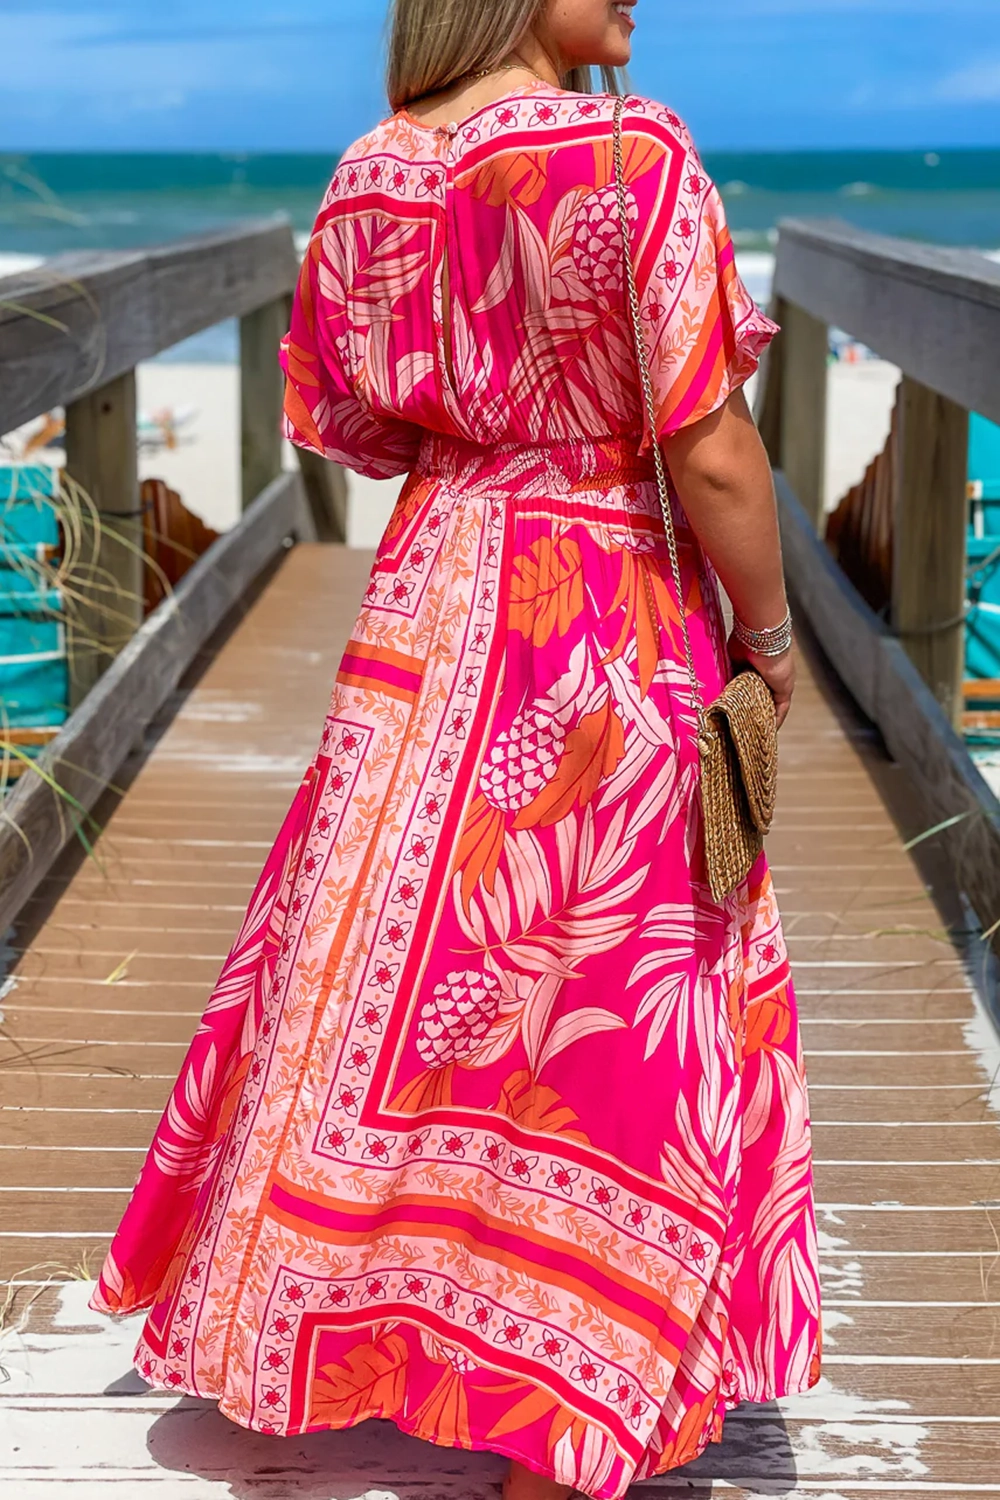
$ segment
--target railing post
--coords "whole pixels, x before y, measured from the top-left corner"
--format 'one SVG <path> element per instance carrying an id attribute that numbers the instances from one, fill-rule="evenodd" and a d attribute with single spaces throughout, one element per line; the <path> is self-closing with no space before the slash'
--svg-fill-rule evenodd
<path id="1" fill-rule="evenodd" d="M 778 445 L 778 464 L 819 533 L 824 529 L 825 472 L 827 404 L 828 330 L 825 324 L 794 303 L 784 302 L 782 309 L 779 440 Z"/>
<path id="2" fill-rule="evenodd" d="M 956 727 L 961 724 L 964 665 L 964 618 L 967 509 L 968 411 L 905 375 L 899 393 L 899 430 L 894 523 L 892 623 L 911 659 Z"/>
<path id="3" fill-rule="evenodd" d="M 347 540 L 347 477 L 342 467 L 309 450 L 297 449 L 297 454 L 317 541 L 343 543 Z"/>
<path id="4" fill-rule="evenodd" d="M 135 373 L 133 369 L 66 406 L 66 470 L 68 479 L 83 491 L 93 506 L 72 507 L 81 517 L 80 534 L 71 540 L 78 560 L 71 573 L 68 619 L 71 707 L 76 707 L 134 633 L 143 618 L 143 533 L 138 474 Z"/>
<path id="5" fill-rule="evenodd" d="M 281 416 L 283 396 L 283 378 L 278 359 L 279 343 L 286 329 L 286 300 L 283 295 L 240 318 L 241 432 L 241 480 L 242 508 L 246 508 L 281 471 Z"/>
<path id="6" fill-rule="evenodd" d="M 782 393 L 784 366 L 784 336 L 780 331 L 763 353 L 754 414 L 759 433 L 773 468 L 780 468 L 781 449 Z M 788 305 L 783 298 L 773 296 L 768 311 L 769 316 L 780 325 L 784 325 Z"/>

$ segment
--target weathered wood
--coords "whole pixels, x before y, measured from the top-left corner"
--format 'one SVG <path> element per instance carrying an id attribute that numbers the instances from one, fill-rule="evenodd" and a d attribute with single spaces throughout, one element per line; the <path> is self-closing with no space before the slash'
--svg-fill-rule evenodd
<path id="1" fill-rule="evenodd" d="M 887 610 L 891 602 L 895 503 L 897 490 L 899 402 L 897 397 L 886 446 L 870 463 L 861 481 L 849 490 L 827 517 L 825 543 L 838 564 L 866 601 L 877 613 Z"/>
<path id="2" fill-rule="evenodd" d="M 780 406 L 780 423 L 777 441 L 779 464 L 818 532 L 823 531 L 827 398 L 828 331 L 825 324 L 797 305 L 790 303 L 785 305 L 782 332 Z"/>
<path id="3" fill-rule="evenodd" d="M 786 573 L 798 609 L 808 620 L 828 659 L 863 712 L 878 726 L 890 755 L 907 773 L 927 828 L 958 819 L 936 836 L 945 850 L 957 888 L 967 895 L 985 931 L 1000 922 L 1000 803 L 977 769 L 948 718 L 900 644 L 858 594 L 812 530 L 811 522 L 781 472 L 775 474 Z M 993 939 L 1000 952 L 1000 928 Z"/>
<path id="4" fill-rule="evenodd" d="M 773 467 L 780 467 L 780 453 L 783 379 L 784 371 L 784 341 L 783 328 L 787 313 L 787 305 L 783 298 L 772 296 L 768 314 L 779 326 L 780 330 L 765 350 L 762 357 L 754 415 L 760 436 Z"/>
<path id="5" fill-rule="evenodd" d="M 294 290 L 299 266 L 289 223 L 281 219 L 248 220 L 240 226 L 152 249 L 122 252 L 91 252 L 55 257 L 39 268 L 0 280 L 0 433 L 101 386 L 190 335 L 230 317 L 240 317 Z"/>
<path id="6" fill-rule="evenodd" d="M 953 725 L 960 727 L 964 670 L 964 619 L 969 418 L 967 411 L 905 375 L 899 397 L 898 455 L 894 509 L 892 627 Z"/>
<path id="7" fill-rule="evenodd" d="M 318 541 L 344 543 L 347 539 L 347 521 L 348 499 L 347 478 L 344 469 L 309 450 L 297 448 L 297 455 Z"/>
<path id="8" fill-rule="evenodd" d="M 135 372 L 130 370 L 68 405 L 66 412 L 66 475 L 63 482 L 72 509 L 80 514 L 80 531 L 76 541 L 76 563 L 67 582 L 67 644 L 70 666 L 70 706 L 76 708 L 142 622 L 144 593 L 143 530 L 139 490 Z"/>
<path id="9" fill-rule="evenodd" d="M 995 353 L 1000 345 L 1000 266 L 978 253 L 870 234 L 838 221 L 788 221 L 781 224 L 775 275 L 775 294 L 808 310 L 816 318 L 847 331 L 926 386 L 966 409 L 1000 422 L 1000 361 Z"/>
<path id="10" fill-rule="evenodd" d="M 284 380 L 278 357 L 280 341 L 288 327 L 286 299 L 282 296 L 243 316 L 240 321 L 241 417 L 241 487 L 242 503 L 244 510 L 280 472 L 282 447 L 281 420 Z"/>
<path id="11" fill-rule="evenodd" d="M 40 770 L 64 790 L 60 798 L 37 773 L 23 777 L 5 802 L 0 832 L 0 928 L 7 927 L 32 893 L 74 831 L 80 808 L 91 808 L 138 737 L 166 700 L 201 647 L 258 574 L 281 551 L 288 537 L 312 538 L 312 529 L 299 474 L 279 476 L 257 499 L 234 528 L 220 538 L 188 572 L 174 593 L 152 613 L 39 759 Z"/>

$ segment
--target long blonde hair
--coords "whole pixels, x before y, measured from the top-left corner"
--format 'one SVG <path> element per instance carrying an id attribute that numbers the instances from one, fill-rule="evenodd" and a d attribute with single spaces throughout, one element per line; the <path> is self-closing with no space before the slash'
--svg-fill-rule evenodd
<path id="1" fill-rule="evenodd" d="M 387 75 L 387 97 L 393 110 L 448 87 L 469 74 L 494 67 L 507 57 L 543 9 L 547 0 L 392 0 Z M 564 87 L 579 92 L 593 91 L 591 68 L 574 68 L 562 81 Z M 622 91 L 617 69 L 600 68 L 604 89 L 615 94 Z"/>

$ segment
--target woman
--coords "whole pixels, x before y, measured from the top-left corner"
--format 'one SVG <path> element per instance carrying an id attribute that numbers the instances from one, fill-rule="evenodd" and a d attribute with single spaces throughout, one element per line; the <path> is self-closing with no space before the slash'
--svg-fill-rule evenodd
<path id="1" fill-rule="evenodd" d="M 431 1442 L 507 1455 L 509 1500 L 623 1496 L 631 1481 L 683 1464 L 719 1437 L 726 1408 L 804 1390 L 819 1377 L 818 1299 L 805 1080 L 788 968 L 766 862 L 720 907 L 706 891 L 696 753 L 678 610 L 685 609 L 706 699 L 728 672 L 716 574 L 738 616 L 730 656 L 783 635 L 786 612 L 770 473 L 741 390 L 773 330 L 738 280 L 720 203 L 678 118 L 645 98 L 626 101 L 624 158 L 636 275 L 654 385 L 658 432 L 644 434 L 612 173 L 613 98 L 582 91 L 579 68 L 628 62 L 633 5 L 587 0 L 397 0 L 389 70 L 393 114 L 343 156 L 306 255 L 286 348 L 288 429 L 294 440 L 370 476 L 408 475 L 339 674 L 320 748 L 270 857 L 106 1265 L 96 1305 L 116 1312 L 152 1307 L 136 1360 L 151 1382 L 216 1399 L 236 1422 L 271 1434 L 344 1427 L 378 1415 Z M 676 489 L 684 599 L 673 590 L 649 449 L 662 441 Z M 751 657 L 786 715 L 794 678 L 788 651 Z"/>

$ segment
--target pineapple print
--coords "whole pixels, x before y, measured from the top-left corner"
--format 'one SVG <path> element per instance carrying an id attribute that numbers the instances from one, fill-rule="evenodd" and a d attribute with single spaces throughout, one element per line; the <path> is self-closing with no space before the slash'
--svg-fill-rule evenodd
<path id="1" fill-rule="evenodd" d="M 421 1008 L 418 1022 L 416 1044 L 420 1057 L 429 1068 L 442 1068 L 471 1056 L 492 1026 L 498 1012 L 502 989 L 495 975 L 476 971 L 452 971 L 444 982 L 435 986 L 432 997 Z"/>
<path id="2" fill-rule="evenodd" d="M 509 729 L 500 735 L 490 751 L 480 772 L 480 788 L 489 803 L 503 812 L 517 813 L 535 799 L 555 774 L 564 749 L 566 729 L 555 716 L 532 706 L 518 715 Z"/>
<path id="3" fill-rule="evenodd" d="M 586 197 L 576 214 L 572 242 L 573 257 L 578 270 L 605 295 L 620 293 L 623 286 L 623 249 L 615 188 L 609 186 Z M 633 197 L 627 206 L 630 223 L 637 222 L 638 208 Z"/>

